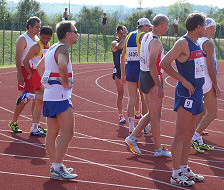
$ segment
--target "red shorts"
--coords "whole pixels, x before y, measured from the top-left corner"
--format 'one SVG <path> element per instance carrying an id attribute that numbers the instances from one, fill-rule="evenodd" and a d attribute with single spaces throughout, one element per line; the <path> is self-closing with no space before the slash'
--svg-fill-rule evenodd
<path id="1" fill-rule="evenodd" d="M 34 89 L 33 85 L 32 80 L 29 80 L 28 77 L 30 75 L 28 71 L 26 70 L 24 66 L 21 66 L 22 72 L 23 78 L 24 76 L 24 81 L 25 85 L 23 87 L 18 84 L 18 90 L 22 90 L 27 91 L 31 93 L 32 93 L 33 89 Z M 18 79 L 18 74 L 17 77 Z"/>
<path id="2" fill-rule="evenodd" d="M 174 33 L 178 33 L 178 25 L 173 25 L 174 27 Z"/>
<path id="3" fill-rule="evenodd" d="M 33 87 L 35 91 L 41 90 L 40 89 L 39 87 L 42 85 L 41 82 L 41 78 L 37 70 L 35 69 L 31 69 L 33 70 L 32 81 Z"/>

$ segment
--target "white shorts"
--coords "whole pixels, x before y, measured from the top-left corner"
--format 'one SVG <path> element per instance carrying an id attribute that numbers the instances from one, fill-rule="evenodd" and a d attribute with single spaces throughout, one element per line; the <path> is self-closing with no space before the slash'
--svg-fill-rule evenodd
<path id="1" fill-rule="evenodd" d="M 210 78 L 209 74 L 205 74 L 205 82 L 203 86 L 203 94 L 204 94 L 210 91 L 212 87 L 212 82 Z"/>

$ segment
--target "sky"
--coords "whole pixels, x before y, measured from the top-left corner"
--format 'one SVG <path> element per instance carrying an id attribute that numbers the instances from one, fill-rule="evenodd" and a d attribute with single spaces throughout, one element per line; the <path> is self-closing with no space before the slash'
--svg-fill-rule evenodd
<path id="1" fill-rule="evenodd" d="M 41 3 L 64 3 L 67 1 L 69 5 L 69 1 L 70 1 L 70 4 L 76 4 L 95 5 L 101 5 L 99 4 L 106 5 L 123 5 L 129 7 L 137 8 L 140 7 L 139 1 L 142 1 L 141 6 L 142 8 L 163 6 L 168 6 L 173 4 L 179 0 L 111 0 L 81 0 L 63 0 L 65 1 L 57 0 L 35 0 Z M 206 5 L 208 6 L 213 5 L 213 7 L 218 6 L 218 8 L 224 8 L 224 1 L 222 0 L 206 0 L 195 2 L 195 0 L 186 0 L 186 2 L 197 5 Z M 6 1 L 11 1 L 18 2 L 18 0 L 8 0 Z"/>

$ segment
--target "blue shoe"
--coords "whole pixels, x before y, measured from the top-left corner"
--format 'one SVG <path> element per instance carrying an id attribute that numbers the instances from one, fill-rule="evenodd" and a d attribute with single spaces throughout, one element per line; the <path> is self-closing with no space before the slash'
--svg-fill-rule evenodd
<path id="1" fill-rule="evenodd" d="M 30 136 L 45 137 L 46 135 L 44 132 L 40 131 L 35 132 L 31 131 L 30 134 Z"/>
<path id="2" fill-rule="evenodd" d="M 26 90 L 17 100 L 16 105 L 19 105 L 21 102 L 26 103 L 27 103 L 28 99 L 26 96 L 28 92 Z"/>

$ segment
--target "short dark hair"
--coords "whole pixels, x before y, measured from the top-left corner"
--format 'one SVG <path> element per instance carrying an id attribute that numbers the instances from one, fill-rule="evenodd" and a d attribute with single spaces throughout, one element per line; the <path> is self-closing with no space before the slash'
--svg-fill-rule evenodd
<path id="1" fill-rule="evenodd" d="M 187 18 L 185 22 L 186 28 L 189 31 L 193 31 L 196 27 L 197 29 L 198 25 L 203 26 L 205 21 L 205 16 L 203 14 L 199 13 L 191 13 Z"/>
<path id="2" fill-rule="evenodd" d="M 27 31 L 29 28 L 29 24 L 31 27 L 35 26 L 36 22 L 38 23 L 42 23 L 41 22 L 40 18 L 39 18 L 35 16 L 31 17 L 27 20 Z"/>
<path id="3" fill-rule="evenodd" d="M 56 26 L 56 31 L 58 39 L 59 40 L 63 39 L 64 38 L 65 38 L 67 32 L 71 32 L 71 28 L 75 23 L 75 21 L 63 21 L 59 22 Z"/>
<path id="4" fill-rule="evenodd" d="M 40 34 L 51 35 L 53 35 L 53 31 L 51 27 L 47 25 L 43 26 L 42 26 L 40 30 Z"/>
<path id="5" fill-rule="evenodd" d="M 116 32 L 118 33 L 122 30 L 123 32 L 123 28 L 124 26 L 123 25 L 119 25 L 118 27 L 117 25 Z"/>

